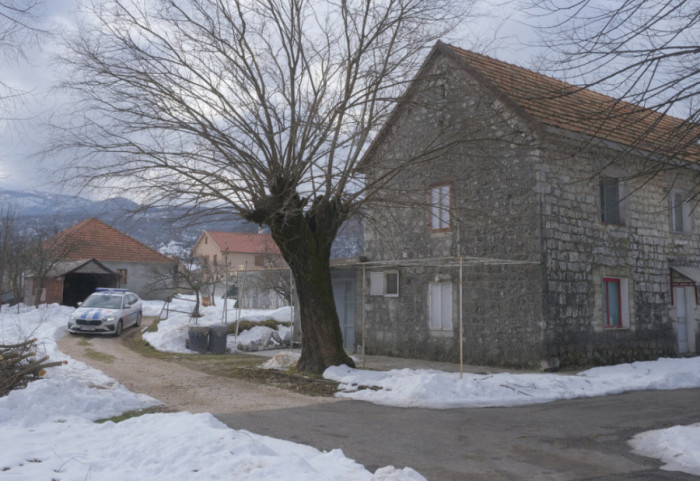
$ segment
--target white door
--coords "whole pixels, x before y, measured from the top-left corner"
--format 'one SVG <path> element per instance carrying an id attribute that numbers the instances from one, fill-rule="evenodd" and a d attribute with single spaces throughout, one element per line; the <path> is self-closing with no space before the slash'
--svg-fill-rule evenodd
<path id="1" fill-rule="evenodd" d="M 429 283 L 429 304 L 430 308 L 429 315 L 429 325 L 431 329 L 450 331 L 453 329 L 452 316 L 452 284 L 449 282 L 444 282 L 440 283 Z"/>
<path id="2" fill-rule="evenodd" d="M 692 295 L 686 295 L 686 287 L 675 287 L 674 291 L 677 319 L 677 329 L 678 353 L 682 354 L 690 352 L 690 337 L 694 342 L 694 320 L 692 317 L 693 308 L 688 304 L 695 302 Z M 693 343 L 693 352 L 695 347 Z"/>

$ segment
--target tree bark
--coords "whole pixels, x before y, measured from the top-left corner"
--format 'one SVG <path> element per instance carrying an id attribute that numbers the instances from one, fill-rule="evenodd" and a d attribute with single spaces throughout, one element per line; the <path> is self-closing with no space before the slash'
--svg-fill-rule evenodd
<path id="1" fill-rule="evenodd" d="M 302 371 L 322 374 L 328 366 L 345 364 L 354 367 L 353 361 L 346 353 L 344 349 L 341 329 L 333 295 L 330 266 L 330 256 L 315 256 L 310 252 L 305 253 L 302 249 L 299 253 L 305 258 L 304 267 L 292 267 L 292 273 L 295 279 L 300 312 L 302 335 L 302 353 L 297 367 Z"/>

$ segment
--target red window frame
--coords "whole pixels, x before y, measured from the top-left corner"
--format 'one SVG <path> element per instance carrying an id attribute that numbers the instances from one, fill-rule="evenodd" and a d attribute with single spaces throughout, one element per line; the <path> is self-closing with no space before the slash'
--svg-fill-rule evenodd
<path id="1" fill-rule="evenodd" d="M 429 225 L 429 229 L 431 233 L 449 232 L 452 228 L 452 212 L 453 208 L 452 199 L 452 191 L 453 187 L 451 182 L 446 182 L 444 183 L 436 184 L 429 186 Z M 433 190 L 448 186 L 448 208 L 447 213 L 448 217 L 447 222 L 447 227 L 433 228 L 434 211 L 435 205 L 433 202 Z"/>
<path id="2" fill-rule="evenodd" d="M 603 278 L 605 301 L 605 328 L 616 329 L 623 327 L 622 310 L 622 287 L 620 278 L 610 278 L 606 277 Z M 610 317 L 609 284 L 617 284 L 617 304 L 618 312 L 617 314 L 618 324 L 613 326 L 610 322 Z"/>

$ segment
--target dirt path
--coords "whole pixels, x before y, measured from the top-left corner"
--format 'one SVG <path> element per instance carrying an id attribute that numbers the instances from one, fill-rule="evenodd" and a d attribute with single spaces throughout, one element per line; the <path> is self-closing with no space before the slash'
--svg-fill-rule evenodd
<path id="1" fill-rule="evenodd" d="M 335 398 L 306 396 L 285 390 L 248 381 L 211 375 L 190 369 L 164 360 L 142 357 L 124 345 L 121 339 L 109 337 L 98 337 L 71 336 L 67 334 L 58 341 L 59 349 L 66 354 L 104 372 L 134 392 L 147 394 L 163 402 L 168 408 L 178 411 L 201 412 L 209 412 L 213 414 L 291 408 L 323 403 L 336 402 Z M 132 334 L 129 329 L 124 335 Z"/>

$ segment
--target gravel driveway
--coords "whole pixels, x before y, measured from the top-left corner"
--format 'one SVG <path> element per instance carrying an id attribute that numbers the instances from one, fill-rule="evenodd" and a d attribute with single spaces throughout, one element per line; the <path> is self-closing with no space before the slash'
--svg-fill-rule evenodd
<path id="1" fill-rule="evenodd" d="M 142 357 L 124 345 L 121 338 L 73 336 L 67 334 L 58 341 L 59 349 L 66 354 L 104 372 L 134 392 L 147 394 L 161 401 L 170 409 L 177 411 L 208 412 L 213 414 L 293 408 L 316 404 L 342 402 L 335 398 L 307 396 L 278 388 L 248 381 L 212 375 L 189 369 L 174 363 L 158 359 Z M 125 336 L 131 335 L 132 328 L 124 332 Z M 98 352 L 98 356 L 90 355 L 91 350 Z M 144 326 L 149 323 L 144 318 Z"/>

